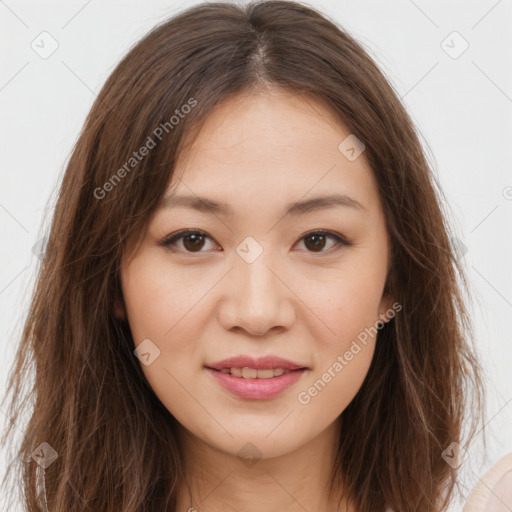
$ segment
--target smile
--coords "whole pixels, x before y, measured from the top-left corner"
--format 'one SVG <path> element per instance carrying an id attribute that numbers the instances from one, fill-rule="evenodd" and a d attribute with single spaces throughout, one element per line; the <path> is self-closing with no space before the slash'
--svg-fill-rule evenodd
<path id="1" fill-rule="evenodd" d="M 291 371 L 280 368 L 261 369 L 245 367 L 241 368 L 232 367 L 234 368 L 227 368 L 219 370 L 223 373 L 232 375 L 236 377 L 241 377 L 247 379 L 267 379 L 280 376 Z"/>
<path id="2" fill-rule="evenodd" d="M 293 370 L 285 370 L 281 368 L 258 369 L 246 367 L 240 368 L 233 368 L 218 370 L 206 367 L 206 369 L 215 380 L 221 387 L 237 397 L 250 400 L 261 400 L 275 398 L 289 388 L 299 380 L 305 371 L 305 368 Z"/>

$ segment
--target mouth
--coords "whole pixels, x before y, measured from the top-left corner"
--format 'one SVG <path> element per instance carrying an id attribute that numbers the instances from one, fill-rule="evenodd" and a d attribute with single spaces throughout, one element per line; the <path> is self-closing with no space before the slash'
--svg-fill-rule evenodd
<path id="1" fill-rule="evenodd" d="M 277 363 L 276 359 L 264 361 L 260 359 L 258 363 L 251 363 L 255 366 L 236 366 L 230 359 L 215 365 L 218 367 L 206 366 L 205 369 L 221 387 L 232 395 L 245 400 L 269 400 L 277 397 L 296 383 L 309 368 L 287 361 L 285 365 L 281 359 L 281 366 L 272 366 Z"/>
<path id="2" fill-rule="evenodd" d="M 235 367 L 218 369 L 206 367 L 208 369 L 228 375 L 230 375 L 238 378 L 249 379 L 270 379 L 282 376 L 293 371 L 299 371 L 307 369 L 305 368 L 298 368 L 293 370 L 289 370 L 282 368 L 262 368 L 240 367 Z"/>
<path id="3" fill-rule="evenodd" d="M 262 400 L 275 398 L 296 383 L 309 368 L 302 364 L 279 357 L 270 355 L 263 357 L 255 358 L 250 356 L 242 355 L 205 365 L 205 368 L 218 384 L 233 395 L 246 400 Z"/>
<path id="4" fill-rule="evenodd" d="M 257 358 L 246 355 L 240 355 L 206 365 L 209 368 L 231 374 L 238 377 L 249 378 L 270 378 L 279 376 L 290 371 L 301 369 L 308 369 L 305 365 L 286 359 L 277 356 L 269 355 Z M 274 371 L 276 375 L 270 373 L 270 369 Z"/>

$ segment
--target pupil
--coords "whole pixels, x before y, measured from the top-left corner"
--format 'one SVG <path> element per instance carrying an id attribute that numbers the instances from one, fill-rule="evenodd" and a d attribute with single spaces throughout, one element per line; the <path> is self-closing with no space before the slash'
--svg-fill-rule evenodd
<path id="1" fill-rule="evenodd" d="M 197 242 L 204 242 L 204 240 L 199 240 L 203 238 L 203 236 L 199 234 L 191 234 L 193 235 L 188 235 L 184 237 L 184 245 L 187 249 L 192 249 L 192 251 L 195 249 L 201 249 L 202 245 L 201 243 L 198 244 Z M 191 245 L 190 245 L 186 242 L 192 239 L 193 240 Z"/>
<path id="2" fill-rule="evenodd" d="M 323 248 L 323 244 L 321 243 L 325 241 L 325 235 L 321 234 L 313 234 L 308 237 L 308 240 L 315 240 L 312 246 L 315 249 L 321 249 Z"/>

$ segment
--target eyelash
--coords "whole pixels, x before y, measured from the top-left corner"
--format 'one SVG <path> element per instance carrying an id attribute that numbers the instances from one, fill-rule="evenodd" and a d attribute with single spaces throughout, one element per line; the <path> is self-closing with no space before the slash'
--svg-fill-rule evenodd
<path id="1" fill-rule="evenodd" d="M 335 240 L 337 246 L 326 251 L 321 251 L 317 252 L 313 251 L 307 251 L 313 254 L 320 254 L 332 252 L 339 250 L 340 248 L 344 246 L 348 247 L 353 245 L 353 244 L 337 233 L 325 230 L 314 230 L 316 231 L 311 231 L 302 236 L 299 240 L 302 240 L 312 235 L 324 235 Z M 204 232 L 199 230 L 186 229 L 188 230 L 182 230 L 176 233 L 170 235 L 160 242 L 159 244 L 174 252 L 179 252 L 175 249 L 175 245 L 178 240 L 188 235 L 201 235 L 212 240 L 214 240 Z M 199 254 L 207 251 L 200 251 L 194 252 L 185 250 L 185 254 Z"/>

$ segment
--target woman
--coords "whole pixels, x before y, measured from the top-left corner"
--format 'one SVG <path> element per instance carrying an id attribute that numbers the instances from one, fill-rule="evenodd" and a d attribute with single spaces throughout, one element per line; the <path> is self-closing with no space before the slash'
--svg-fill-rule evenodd
<path id="1" fill-rule="evenodd" d="M 304 4 L 271 0 L 241 7 L 227 3 L 206 3 L 190 8 L 155 28 L 131 50 L 112 73 L 93 106 L 66 169 L 43 262 L 12 375 L 10 416 L 15 422 L 22 412 L 21 384 L 29 377 L 29 361 L 35 362 L 35 402 L 19 451 L 27 510 L 155 511 L 301 510 L 357 512 L 445 510 L 454 493 L 461 453 L 477 431 L 483 408 L 482 380 L 463 294 L 466 283 L 442 208 L 442 196 L 410 119 L 389 83 L 362 47 L 339 26 Z M 463 435 L 464 414 L 470 414 L 469 430 Z"/>

